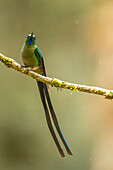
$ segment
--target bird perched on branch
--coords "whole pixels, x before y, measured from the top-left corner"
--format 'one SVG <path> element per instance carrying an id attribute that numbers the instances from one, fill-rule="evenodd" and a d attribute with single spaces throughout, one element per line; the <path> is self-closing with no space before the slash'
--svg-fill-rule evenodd
<path id="1" fill-rule="evenodd" d="M 39 90 L 40 95 L 44 109 L 47 123 L 48 126 L 51 134 L 58 149 L 62 157 L 65 157 L 65 155 L 60 145 L 56 135 L 54 129 L 52 125 L 51 118 L 52 118 L 57 131 L 66 149 L 68 154 L 71 155 L 72 155 L 72 153 L 66 142 L 64 138 L 57 120 L 57 118 L 54 110 L 52 104 L 49 94 L 48 89 L 46 84 L 39 81 L 37 81 L 37 83 Z M 42 75 L 46 76 L 46 72 L 44 62 L 43 56 L 41 54 L 38 48 L 35 43 L 36 39 L 32 32 L 31 34 L 28 34 L 23 45 L 21 52 L 22 59 L 25 66 L 28 67 L 40 66 L 41 67 Z"/>

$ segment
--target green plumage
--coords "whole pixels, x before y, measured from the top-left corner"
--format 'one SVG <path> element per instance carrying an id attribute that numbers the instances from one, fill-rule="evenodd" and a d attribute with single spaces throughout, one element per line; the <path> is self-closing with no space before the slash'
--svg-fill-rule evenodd
<path id="1" fill-rule="evenodd" d="M 29 45 L 28 43 L 30 42 L 26 40 L 24 44 L 23 45 L 21 52 L 21 54 L 23 62 L 25 65 L 31 67 L 40 65 L 39 64 L 39 63 L 36 56 L 34 50 L 35 52 L 36 47 L 37 48 L 35 44 Z"/>
<path id="2" fill-rule="evenodd" d="M 54 131 L 54 129 L 51 122 L 51 118 L 52 118 L 57 131 L 66 149 L 68 154 L 71 155 L 72 155 L 71 151 L 68 146 L 64 138 L 59 125 L 58 122 L 55 112 L 53 108 L 51 100 L 49 94 L 48 89 L 46 84 L 41 82 L 37 81 L 38 86 L 40 94 L 40 95 L 45 112 L 46 119 L 48 127 L 56 145 L 62 157 L 65 157 L 64 153 L 61 147 Z M 29 67 L 40 66 L 42 71 L 42 73 L 45 77 L 46 75 L 46 74 L 44 62 L 43 58 L 38 48 L 35 44 L 36 37 L 32 33 L 27 36 L 24 44 L 21 51 L 21 56 L 24 64 Z"/>

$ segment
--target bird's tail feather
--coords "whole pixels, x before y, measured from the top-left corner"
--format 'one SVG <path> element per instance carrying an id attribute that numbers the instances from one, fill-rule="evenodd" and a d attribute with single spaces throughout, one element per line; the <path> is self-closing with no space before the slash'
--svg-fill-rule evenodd
<path id="1" fill-rule="evenodd" d="M 46 97 L 50 111 L 52 118 L 58 133 L 66 149 L 68 154 L 71 155 L 72 155 L 72 153 L 69 147 L 66 142 L 61 130 L 59 125 L 58 122 L 55 112 L 53 108 L 49 94 L 47 87 L 47 85 L 45 84 L 43 84 L 44 86 Z"/>
<path id="2" fill-rule="evenodd" d="M 45 112 L 47 123 L 52 136 L 57 147 L 62 157 L 65 157 L 64 153 L 62 149 L 56 136 L 52 125 L 49 113 L 47 105 L 45 98 L 44 85 L 44 83 L 37 81 L 38 86 L 41 98 Z"/>

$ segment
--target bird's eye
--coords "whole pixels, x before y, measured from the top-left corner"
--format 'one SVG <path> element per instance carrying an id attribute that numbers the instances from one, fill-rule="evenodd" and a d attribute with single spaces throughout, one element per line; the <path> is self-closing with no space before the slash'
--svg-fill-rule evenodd
<path id="1" fill-rule="evenodd" d="M 25 38 L 29 38 L 31 35 L 32 34 L 27 34 L 29 35 Z"/>
<path id="2" fill-rule="evenodd" d="M 36 41 L 36 38 L 33 34 L 33 37 Z"/>

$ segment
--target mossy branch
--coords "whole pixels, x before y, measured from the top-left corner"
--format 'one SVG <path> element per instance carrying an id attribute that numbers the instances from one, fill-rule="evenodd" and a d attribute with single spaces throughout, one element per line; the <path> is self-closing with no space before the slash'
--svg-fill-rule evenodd
<path id="1" fill-rule="evenodd" d="M 101 95 L 105 97 L 107 99 L 113 99 L 113 90 L 109 90 L 97 87 L 82 85 L 71 83 L 64 81 L 54 78 L 51 78 L 40 75 L 42 74 L 37 74 L 40 73 L 40 68 L 38 68 L 38 73 L 36 73 L 36 72 L 32 70 L 31 72 L 29 68 L 27 68 L 23 67 L 14 60 L 8 57 L 7 57 L 0 53 L 0 61 L 5 64 L 6 67 L 15 69 L 15 70 L 27 75 L 31 77 L 32 77 L 32 78 L 45 83 L 55 87 L 60 88 L 68 89 L 72 91 L 86 92 L 89 93 Z"/>

